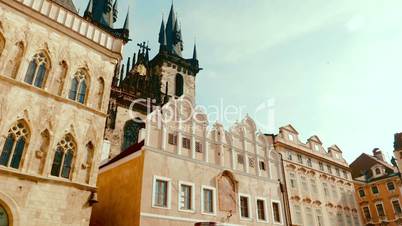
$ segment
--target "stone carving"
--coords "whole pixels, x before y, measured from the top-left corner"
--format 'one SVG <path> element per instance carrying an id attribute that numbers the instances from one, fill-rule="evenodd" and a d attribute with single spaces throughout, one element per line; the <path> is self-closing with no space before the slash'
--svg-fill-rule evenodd
<path id="1" fill-rule="evenodd" d="M 231 213 L 231 214 L 236 212 L 237 194 L 237 184 L 238 182 L 234 179 L 233 174 L 228 171 L 225 171 L 217 177 L 218 192 L 219 206 L 219 210 L 225 212 Z"/>

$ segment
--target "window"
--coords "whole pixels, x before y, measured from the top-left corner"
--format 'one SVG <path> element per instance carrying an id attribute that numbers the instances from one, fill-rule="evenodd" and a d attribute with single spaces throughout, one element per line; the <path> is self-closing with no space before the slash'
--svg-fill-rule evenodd
<path id="1" fill-rule="evenodd" d="M 202 187 L 202 191 L 201 198 L 202 204 L 201 202 L 202 213 L 209 214 L 214 214 L 215 212 L 215 188 L 206 187 Z"/>
<path id="2" fill-rule="evenodd" d="M 18 121 L 8 130 L 8 134 L 4 143 L 3 149 L 2 149 L 0 157 L 0 165 L 16 169 L 20 168 L 22 158 L 28 142 L 30 137 L 30 133 L 26 124 L 22 121 Z"/>
<path id="3" fill-rule="evenodd" d="M 123 138 L 122 151 L 137 143 L 138 143 L 140 129 L 145 128 L 145 123 L 139 118 L 135 118 L 134 120 L 130 120 L 125 123 L 124 127 L 123 131 L 124 130 Z"/>
<path id="4" fill-rule="evenodd" d="M 238 153 L 237 158 L 239 164 L 244 164 L 244 156 L 240 154 L 239 155 Z"/>
<path id="5" fill-rule="evenodd" d="M 294 136 L 292 134 L 288 134 L 288 138 L 290 141 L 294 141 Z"/>
<path id="6" fill-rule="evenodd" d="M 302 155 L 298 154 L 297 153 L 298 163 L 303 164 L 303 160 Z"/>
<path id="7" fill-rule="evenodd" d="M 177 74 L 176 76 L 175 83 L 176 84 L 175 89 L 175 95 L 179 97 L 183 95 L 183 76 L 181 74 Z"/>
<path id="8" fill-rule="evenodd" d="M 312 210 L 310 207 L 306 207 L 305 210 L 306 219 L 307 223 L 306 225 L 310 225 L 313 226 L 314 224 L 314 220 Z"/>
<path id="9" fill-rule="evenodd" d="M 327 166 L 327 170 L 329 174 L 332 174 L 332 169 L 330 165 L 328 163 Z"/>
<path id="10" fill-rule="evenodd" d="M 240 208 L 241 218 L 250 218 L 249 200 L 249 197 L 247 196 L 242 196 L 241 194 L 240 199 Z"/>
<path id="11" fill-rule="evenodd" d="M 363 188 L 359 189 L 358 193 L 359 191 L 359 196 L 361 197 L 365 197 L 365 192 Z"/>
<path id="12" fill-rule="evenodd" d="M 319 145 L 315 144 L 314 146 L 314 150 L 317 151 L 319 151 L 320 150 Z"/>
<path id="13" fill-rule="evenodd" d="M 326 183 L 323 183 L 323 187 L 324 195 L 327 197 L 329 197 L 329 193 L 328 186 Z"/>
<path id="14" fill-rule="evenodd" d="M 176 145 L 177 143 L 177 135 L 176 135 L 169 133 L 168 138 L 168 143 L 172 145 Z"/>
<path id="15" fill-rule="evenodd" d="M 75 74 L 72 80 L 71 81 L 70 90 L 68 98 L 74 101 L 76 101 L 82 104 L 85 104 L 88 91 L 87 78 L 88 77 L 87 72 L 83 69 L 79 69 Z"/>
<path id="16" fill-rule="evenodd" d="M 153 207 L 166 208 L 170 208 L 170 179 L 158 177 L 154 177 L 153 197 Z"/>
<path id="17" fill-rule="evenodd" d="M 308 158 L 307 161 L 307 165 L 310 167 L 312 167 L 312 162 L 311 158 Z"/>
<path id="18" fill-rule="evenodd" d="M 333 196 L 336 200 L 338 197 L 338 193 L 336 187 L 337 186 L 332 186 L 332 190 Z"/>
<path id="19" fill-rule="evenodd" d="M 294 223 L 298 225 L 302 225 L 303 223 L 301 209 L 302 208 L 298 205 L 294 205 L 293 209 L 294 213 Z"/>
<path id="20" fill-rule="evenodd" d="M 393 182 L 388 182 L 387 185 L 388 190 L 390 191 L 394 191 L 395 190 L 395 186 Z"/>
<path id="21" fill-rule="evenodd" d="M 53 162 L 51 170 L 51 174 L 52 176 L 61 177 L 68 179 L 70 179 L 73 161 L 76 150 L 76 145 L 72 136 L 68 134 L 63 137 L 57 145 L 55 150 Z"/>
<path id="22" fill-rule="evenodd" d="M 260 170 L 265 171 L 266 170 L 265 163 L 264 161 L 260 161 L 259 164 L 259 166 Z"/>
<path id="23" fill-rule="evenodd" d="M 191 148 L 190 139 L 183 137 L 182 140 L 182 144 L 183 148 L 188 149 L 190 149 Z"/>
<path id="24" fill-rule="evenodd" d="M 287 152 L 287 159 L 291 161 L 292 161 L 292 153 L 291 152 Z"/>
<path id="25" fill-rule="evenodd" d="M 336 170 L 336 174 L 339 178 L 341 176 L 339 168 L 334 169 Z"/>
<path id="26" fill-rule="evenodd" d="M 381 169 L 380 168 L 376 168 L 375 171 L 375 172 L 376 175 L 380 175 L 381 173 Z"/>
<path id="27" fill-rule="evenodd" d="M 319 162 L 319 167 L 321 171 L 324 171 L 324 167 L 322 162 Z"/>
<path id="28" fill-rule="evenodd" d="M 202 144 L 200 142 L 196 142 L 195 145 L 195 151 L 199 153 L 203 153 Z"/>
<path id="29" fill-rule="evenodd" d="M 250 157 L 248 158 L 249 160 L 249 166 L 253 168 L 255 167 L 255 159 Z"/>
<path id="30" fill-rule="evenodd" d="M 341 226 L 345 225 L 344 222 L 343 214 L 341 213 L 337 213 L 337 220 L 338 224 L 337 225 Z"/>
<path id="31" fill-rule="evenodd" d="M 4 226 L 8 226 L 9 224 L 9 219 L 8 214 L 4 207 L 0 205 L 0 225 Z M 0 33 L 0 38 L 1 38 L 1 34 Z M 1 50 L 0 48 L 0 52 L 1 54 Z M 0 47 L 1 49 L 1 45 Z M 1 39 L 0 40 L 1 42 Z"/>
<path id="32" fill-rule="evenodd" d="M 355 216 L 354 214 L 353 219 L 355 226 L 360 226 L 359 218 L 356 214 Z"/>
<path id="33" fill-rule="evenodd" d="M 265 200 L 263 199 L 257 199 L 257 217 L 259 221 L 265 221 L 267 220 L 266 213 Z"/>
<path id="34" fill-rule="evenodd" d="M 29 64 L 25 77 L 24 81 L 29 84 L 33 85 L 39 88 L 43 88 L 47 74 L 50 67 L 50 63 L 48 58 L 44 52 L 40 52 L 40 53 L 35 54 Z"/>
<path id="35" fill-rule="evenodd" d="M 376 203 L 376 207 L 378 215 L 378 216 L 382 217 L 385 216 L 384 208 L 383 207 L 382 203 L 378 203 L 377 205 Z"/>
<path id="36" fill-rule="evenodd" d="M 317 221 L 317 226 L 324 226 L 324 222 L 322 213 L 321 209 L 317 209 L 316 211 Z"/>
<path id="37" fill-rule="evenodd" d="M 311 189 L 313 193 L 314 194 L 318 194 L 317 185 L 315 179 L 310 179 Z"/>
<path id="38" fill-rule="evenodd" d="M 346 171 L 344 170 L 343 169 L 343 174 L 345 179 L 348 179 L 348 175 Z"/>
<path id="39" fill-rule="evenodd" d="M 371 215 L 370 210 L 368 206 L 364 207 L 363 208 L 363 213 L 366 220 L 369 221 L 371 220 Z"/>
<path id="40" fill-rule="evenodd" d="M 401 214 L 402 212 L 402 211 L 399 200 L 394 200 L 393 199 L 392 204 L 395 214 Z"/>
<path id="41" fill-rule="evenodd" d="M 289 174 L 290 180 L 290 182 L 291 188 L 296 189 L 297 187 L 296 177 L 295 174 L 291 173 Z"/>
<path id="42" fill-rule="evenodd" d="M 194 185 L 189 183 L 180 182 L 179 185 L 180 189 L 179 200 L 179 210 L 188 210 L 193 211 L 194 209 L 194 193 L 193 195 L 194 189 Z"/>
<path id="43" fill-rule="evenodd" d="M 373 194 L 378 194 L 379 193 L 378 188 L 376 185 L 373 185 L 371 188 Z"/>
<path id="44" fill-rule="evenodd" d="M 309 192 L 308 184 L 306 178 L 307 177 L 302 176 L 301 179 L 302 189 L 304 194 L 308 194 Z"/>
<path id="45" fill-rule="evenodd" d="M 273 219 L 274 223 L 281 223 L 282 219 L 281 221 L 281 212 L 280 203 L 275 201 L 273 201 L 272 204 L 273 215 Z"/>

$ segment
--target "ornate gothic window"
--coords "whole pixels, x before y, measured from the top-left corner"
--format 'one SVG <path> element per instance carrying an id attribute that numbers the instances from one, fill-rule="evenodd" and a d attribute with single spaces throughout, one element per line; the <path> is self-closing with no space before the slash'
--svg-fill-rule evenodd
<path id="1" fill-rule="evenodd" d="M 22 157 L 25 149 L 29 140 L 30 134 L 28 128 L 23 121 L 19 121 L 10 128 L 8 132 L 8 135 L 5 141 L 0 157 L 0 165 L 17 169 L 19 169 Z"/>
<path id="2" fill-rule="evenodd" d="M 48 58 L 44 52 L 41 52 L 34 55 L 33 58 L 29 64 L 28 69 L 25 76 L 25 82 L 32 85 L 32 84 L 37 87 L 42 88 L 43 88 L 46 79 L 50 66 L 50 62 Z"/>
<path id="3" fill-rule="evenodd" d="M 178 97 L 183 95 L 183 85 L 184 87 L 183 76 L 181 74 L 177 74 L 176 77 L 175 81 L 176 85 L 175 95 L 178 96 Z"/>
<path id="4" fill-rule="evenodd" d="M 137 118 L 134 120 L 130 120 L 125 123 L 124 130 L 124 137 L 123 141 L 122 150 L 124 150 L 136 143 L 138 142 L 138 138 L 140 129 L 145 128 L 145 124 L 143 123 L 141 119 Z"/>
<path id="5" fill-rule="evenodd" d="M 71 81 L 71 83 L 69 95 L 69 99 L 76 101 L 82 104 L 85 104 L 87 96 L 88 91 L 87 80 L 88 76 L 85 70 L 83 69 L 79 69 L 74 76 L 74 77 Z"/>
<path id="6" fill-rule="evenodd" d="M 57 145 L 55 152 L 51 171 L 51 175 L 68 179 L 70 179 L 71 175 L 72 166 L 74 157 L 74 154 L 76 150 L 76 145 L 72 136 L 71 135 L 67 135 L 63 137 L 63 138 Z"/>

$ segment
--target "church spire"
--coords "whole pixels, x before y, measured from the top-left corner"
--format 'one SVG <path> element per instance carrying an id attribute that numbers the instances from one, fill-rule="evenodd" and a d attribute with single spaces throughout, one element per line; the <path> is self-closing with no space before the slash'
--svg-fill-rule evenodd
<path id="1" fill-rule="evenodd" d="M 166 37 L 166 33 L 164 20 L 162 17 L 162 19 L 159 35 L 159 41 L 158 39 L 160 46 L 160 50 L 164 49 L 161 47 L 166 47 L 167 43 Z"/>
<path id="2" fill-rule="evenodd" d="M 84 13 L 84 18 L 89 19 L 93 18 L 92 17 L 93 11 L 93 0 L 89 0 L 87 7 Z"/>
<path id="3" fill-rule="evenodd" d="M 124 24 L 123 29 L 128 31 L 129 29 L 129 9 L 128 9 L 126 17 Z"/>
<path id="4" fill-rule="evenodd" d="M 115 0 L 113 7 L 113 22 L 114 24 L 117 20 L 118 16 L 118 8 L 117 4 L 118 0 Z"/>
<path id="5" fill-rule="evenodd" d="M 197 54 L 196 43 L 194 43 L 193 56 L 194 57 L 191 59 L 195 60 L 199 60 L 197 58 Z"/>

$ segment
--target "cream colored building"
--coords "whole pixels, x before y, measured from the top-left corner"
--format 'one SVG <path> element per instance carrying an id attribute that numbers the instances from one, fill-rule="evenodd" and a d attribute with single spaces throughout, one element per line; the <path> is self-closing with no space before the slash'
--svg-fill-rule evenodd
<path id="1" fill-rule="evenodd" d="M 359 208 L 354 196 L 354 185 L 352 179 L 350 170 L 347 163 L 342 156 L 342 152 L 338 146 L 334 145 L 325 150 L 320 140 L 317 136 L 313 136 L 308 139 L 306 144 L 300 141 L 298 132 L 290 125 L 279 128 L 279 133 L 276 137 L 275 142 L 275 147 L 283 156 L 283 162 L 286 173 L 286 183 L 288 194 L 292 221 L 292 225 L 300 225 L 309 226 L 313 225 L 322 226 L 357 226 L 361 225 L 358 208 Z"/>
<path id="2" fill-rule="evenodd" d="M 0 226 L 81 226 L 88 225 L 91 211 L 91 204 L 95 199 L 96 183 L 108 101 L 108 95 L 116 66 L 121 59 L 123 45 L 127 41 L 125 37 L 113 34 L 107 29 L 97 26 L 78 15 L 72 2 L 67 0 L 0 0 Z"/>
<path id="3" fill-rule="evenodd" d="M 146 128 L 141 130 L 141 142 L 127 149 L 101 167 L 98 181 L 99 201 L 94 207 L 90 225 L 123 226 L 137 225 L 146 226 L 189 226 L 199 222 L 214 222 L 220 225 L 235 226 L 244 225 L 287 225 L 284 209 L 284 195 L 281 191 L 282 168 L 280 156 L 273 148 L 273 137 L 258 133 L 254 122 L 249 116 L 226 131 L 218 122 L 209 127 L 206 114 L 193 110 L 192 98 L 183 96 L 178 99 L 173 99 L 147 117 Z"/>

